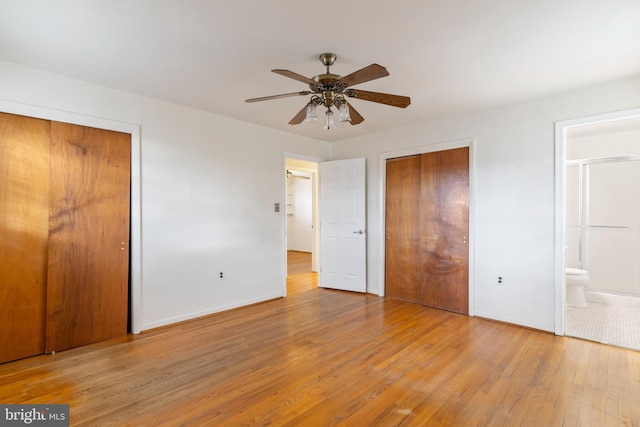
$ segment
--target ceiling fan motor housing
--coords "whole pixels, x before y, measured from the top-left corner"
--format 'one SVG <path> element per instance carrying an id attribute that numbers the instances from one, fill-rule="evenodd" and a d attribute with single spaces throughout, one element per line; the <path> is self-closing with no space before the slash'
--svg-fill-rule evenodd
<path id="1" fill-rule="evenodd" d="M 340 80 L 342 76 L 336 74 L 327 73 L 323 74 L 317 75 L 312 78 L 318 84 L 310 84 L 309 86 L 312 91 L 316 93 L 322 94 L 323 104 L 327 107 L 334 105 L 338 106 L 339 103 L 336 102 L 336 96 L 344 91 L 346 87 Z"/>

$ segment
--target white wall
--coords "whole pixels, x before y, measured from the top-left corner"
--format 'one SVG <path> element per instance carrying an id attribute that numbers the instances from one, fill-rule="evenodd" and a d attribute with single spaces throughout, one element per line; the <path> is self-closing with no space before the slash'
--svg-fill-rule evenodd
<path id="1" fill-rule="evenodd" d="M 365 156 L 367 160 L 368 248 L 368 291 L 377 294 L 384 285 L 383 224 L 379 207 L 381 193 L 378 160 L 380 153 L 468 138 L 474 138 L 474 168 L 473 185 L 475 193 L 474 234 L 475 271 L 471 271 L 475 285 L 475 297 L 471 304 L 476 315 L 547 330 L 554 331 L 554 269 L 554 122 L 569 119 L 640 106 L 640 78 L 636 77 L 480 113 L 434 120 L 384 133 L 333 144 L 332 159 L 340 159 Z M 496 285 L 496 276 L 504 276 L 504 286 Z"/>
<path id="2" fill-rule="evenodd" d="M 284 206 L 283 194 L 284 152 L 317 158 L 328 158 L 331 151 L 328 144 L 160 101 L 0 61 L 0 100 L 42 107 L 140 125 L 141 139 L 141 224 L 142 330 L 282 295 L 284 279 L 284 212 L 274 213 L 274 201 Z M 226 275 L 223 280 L 217 279 L 220 271 Z"/>

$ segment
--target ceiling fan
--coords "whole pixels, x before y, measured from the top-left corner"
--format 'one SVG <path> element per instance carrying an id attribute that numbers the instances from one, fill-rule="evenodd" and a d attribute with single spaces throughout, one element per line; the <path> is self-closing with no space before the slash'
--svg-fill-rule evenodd
<path id="1" fill-rule="evenodd" d="M 332 53 L 324 53 L 319 56 L 320 61 L 326 68 L 326 72 L 309 78 L 288 70 L 278 69 L 270 70 L 275 73 L 308 84 L 310 90 L 263 97 L 246 99 L 245 102 L 249 103 L 296 96 L 303 96 L 312 95 L 306 106 L 301 110 L 289 121 L 289 125 L 296 125 L 304 122 L 317 122 L 317 115 L 316 110 L 317 106 L 327 107 L 324 126 L 327 130 L 333 128 L 335 123 L 332 108 L 338 109 L 338 121 L 348 122 L 352 125 L 363 123 L 364 119 L 345 98 L 352 98 L 379 103 L 402 108 L 406 108 L 410 103 L 410 97 L 361 90 L 351 88 L 352 86 L 390 75 L 387 69 L 377 64 L 371 64 L 344 77 L 330 72 L 330 67 L 335 63 L 337 56 Z"/>

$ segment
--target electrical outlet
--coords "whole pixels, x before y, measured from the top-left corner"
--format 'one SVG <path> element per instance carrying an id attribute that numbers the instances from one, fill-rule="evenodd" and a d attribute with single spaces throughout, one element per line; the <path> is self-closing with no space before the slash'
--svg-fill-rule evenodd
<path id="1" fill-rule="evenodd" d="M 498 276 L 496 281 L 497 285 L 501 285 L 502 287 L 504 284 L 504 280 L 502 276 Z"/>
<path id="2" fill-rule="evenodd" d="M 224 274 L 225 273 L 221 272 L 219 274 L 219 279 L 224 279 Z"/>

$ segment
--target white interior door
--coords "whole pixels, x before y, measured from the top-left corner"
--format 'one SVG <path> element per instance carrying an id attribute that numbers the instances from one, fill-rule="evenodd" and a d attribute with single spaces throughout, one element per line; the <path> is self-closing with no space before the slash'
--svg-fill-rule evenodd
<path id="1" fill-rule="evenodd" d="M 320 268 L 318 286 L 349 291 L 366 292 L 366 251 L 365 158 L 350 159 L 319 163 L 320 177 Z"/>

